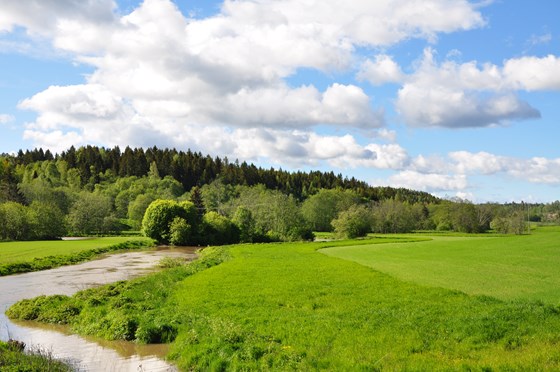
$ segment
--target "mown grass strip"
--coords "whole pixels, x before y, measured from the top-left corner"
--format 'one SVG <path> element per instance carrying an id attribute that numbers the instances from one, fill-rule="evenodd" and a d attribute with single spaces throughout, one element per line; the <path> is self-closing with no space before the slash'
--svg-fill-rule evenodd
<path id="1" fill-rule="evenodd" d="M 154 245 L 153 240 L 145 238 L 101 238 L 90 240 L 66 242 L 68 241 L 47 242 L 17 242 L 17 246 L 25 247 L 26 243 L 35 243 L 31 254 L 20 256 L 19 260 L 11 260 L 7 262 L 2 261 L 0 265 L 0 276 L 10 275 L 20 273 L 44 270 L 66 265 L 74 264 L 90 260 L 106 253 L 127 250 L 141 249 L 150 247 Z M 6 247 L 2 246 L 9 243 L 0 243 L 0 258 L 3 255 L 13 257 L 12 253 L 14 246 Z M 35 252 L 41 248 L 40 243 L 44 243 L 46 246 L 44 254 L 39 254 Z M 47 251 L 51 255 L 44 255 Z M 63 252 L 70 252 L 65 254 L 60 254 Z M 84 246 L 80 246 L 85 242 Z"/>
<path id="2" fill-rule="evenodd" d="M 383 245 L 340 246 L 320 251 L 327 255 L 353 261 L 391 275 L 400 279 L 430 286 L 442 287 L 477 295 L 487 295 L 505 300 L 523 299 L 543 301 L 560 306 L 560 229 L 556 227 L 539 227 L 531 235 L 513 236 L 495 236 L 489 235 L 476 237 L 436 236 L 430 241 L 411 244 L 395 243 Z"/>

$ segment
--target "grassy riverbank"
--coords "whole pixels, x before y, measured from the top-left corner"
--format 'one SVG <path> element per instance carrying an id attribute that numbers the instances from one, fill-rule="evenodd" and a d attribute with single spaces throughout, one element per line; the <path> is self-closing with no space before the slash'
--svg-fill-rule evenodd
<path id="1" fill-rule="evenodd" d="M 318 253 L 318 249 L 333 246 L 349 246 L 353 244 L 394 243 L 398 237 L 350 242 L 303 243 L 246 245 L 208 249 L 195 263 L 158 272 L 147 277 L 84 291 L 71 298 L 59 296 L 22 302 L 10 309 L 9 316 L 55 322 L 68 322 L 77 332 L 149 342 L 173 340 L 170 357 L 181 369 L 290 369 L 309 370 L 318 369 L 341 370 L 378 369 L 448 370 L 473 369 L 540 370 L 560 369 L 560 307 L 549 304 L 525 300 L 505 301 L 486 296 L 476 296 L 443 288 L 435 288 L 401 280 L 359 264 Z M 538 234 L 526 237 L 527 247 L 538 242 Z M 475 247 L 480 238 L 471 238 L 471 244 Z M 502 254 L 506 257 L 508 245 L 504 243 Z M 429 243 L 408 243 L 411 247 Z"/>
<path id="2" fill-rule="evenodd" d="M 0 242 L 0 276 L 26 272 L 43 270 L 65 265 L 68 265 L 89 260 L 105 253 L 123 250 L 146 248 L 155 245 L 151 239 L 140 237 L 104 237 L 81 240 L 34 241 Z"/>
<path id="3" fill-rule="evenodd" d="M 73 371 L 72 367 L 58 360 L 55 360 L 50 353 L 36 350 L 29 353 L 26 353 L 16 344 L 0 341 L 0 371 L 8 372 L 31 371 L 67 372 Z"/>

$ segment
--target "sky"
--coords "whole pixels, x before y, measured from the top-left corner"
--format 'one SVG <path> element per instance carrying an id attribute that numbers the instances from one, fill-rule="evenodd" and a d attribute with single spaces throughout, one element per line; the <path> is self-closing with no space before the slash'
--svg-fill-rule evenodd
<path id="1" fill-rule="evenodd" d="M 429 192 L 439 197 L 467 199 L 474 202 L 551 202 L 559 199 L 560 179 L 560 3 L 556 0 L 344 0 L 143 0 L 0 0 L 0 154 L 41 147 L 55 152 L 84 145 L 177 148 L 293 171 L 332 171 L 379 186 L 402 187 Z"/>

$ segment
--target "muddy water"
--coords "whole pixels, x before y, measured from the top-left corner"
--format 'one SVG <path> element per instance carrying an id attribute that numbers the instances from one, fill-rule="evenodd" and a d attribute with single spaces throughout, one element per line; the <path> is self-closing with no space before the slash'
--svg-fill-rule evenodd
<path id="1" fill-rule="evenodd" d="M 29 346 L 49 351 L 57 358 L 70 360 L 79 371 L 171 371 L 176 370 L 161 359 L 167 352 L 166 345 L 139 345 L 129 342 L 111 342 L 94 338 L 82 337 L 71 334 L 66 327 L 39 324 L 34 322 L 12 322 L 3 314 L 9 306 L 21 299 L 44 295 L 61 294 L 70 295 L 85 288 L 136 277 L 151 271 L 162 257 L 184 257 L 195 259 L 194 248 L 177 248 L 139 252 L 130 252 L 114 255 L 77 265 L 61 267 L 56 269 L 10 276 L 0 277 L 0 339 L 5 341 L 11 338 L 25 342 Z"/>

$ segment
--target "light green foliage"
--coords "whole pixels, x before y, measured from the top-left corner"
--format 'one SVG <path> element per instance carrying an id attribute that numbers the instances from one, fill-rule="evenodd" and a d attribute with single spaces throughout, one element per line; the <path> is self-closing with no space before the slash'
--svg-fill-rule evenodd
<path id="1" fill-rule="evenodd" d="M 339 213 L 346 210 L 351 206 L 360 202 L 359 196 L 354 192 L 349 190 L 331 189 L 321 189 L 318 193 L 311 196 L 302 203 L 302 214 L 305 219 L 310 225 L 313 231 L 332 231 L 333 228 L 331 222 L 337 217 Z"/>
<path id="2" fill-rule="evenodd" d="M 71 233 L 78 235 L 91 235 L 97 233 L 103 233 L 107 231 L 104 228 L 104 219 L 112 214 L 112 209 L 110 199 L 106 196 L 94 193 L 90 193 L 85 191 L 79 194 L 78 198 L 72 207 L 68 216 L 68 225 Z"/>
<path id="3" fill-rule="evenodd" d="M 184 201 L 180 203 L 172 200 L 164 200 L 158 199 L 151 203 L 146 210 L 142 223 L 142 227 L 144 235 L 153 239 L 160 243 L 170 243 L 171 238 L 171 226 L 174 220 L 178 218 L 180 219 L 175 221 L 174 241 L 179 242 L 183 245 L 193 244 L 194 235 L 199 224 L 196 210 L 193 204 L 189 201 Z M 184 241 L 189 235 L 190 237 L 189 241 Z M 188 226 L 188 234 L 185 226 Z M 184 223 L 179 220 L 184 220 Z"/>
<path id="4" fill-rule="evenodd" d="M 34 237 L 38 239 L 53 239 L 62 237 L 66 235 L 65 216 L 61 209 L 55 204 L 51 202 L 45 202 L 35 201 L 31 203 L 30 208 L 35 220 L 34 229 Z"/>
<path id="5" fill-rule="evenodd" d="M 335 233 L 338 237 L 347 238 L 351 238 L 362 237 L 371 231 L 371 213 L 364 205 L 355 205 L 344 211 L 339 214 L 338 218 L 332 221 Z"/>
<path id="6" fill-rule="evenodd" d="M 193 228 L 184 218 L 180 217 L 175 217 L 172 221 L 169 227 L 169 243 L 174 245 L 181 246 L 192 244 L 193 240 Z"/>
<path id="7" fill-rule="evenodd" d="M 384 233 L 401 233 L 410 232 L 420 227 L 423 219 L 420 209 L 405 203 L 400 202 L 392 199 L 386 199 L 374 205 L 372 209 L 372 215 L 371 219 L 373 232 Z"/>
<path id="8" fill-rule="evenodd" d="M 270 240 L 275 241 L 294 241 L 299 240 L 312 239 L 311 229 L 309 228 L 302 215 L 296 200 L 293 197 L 285 195 L 278 191 L 268 190 L 262 185 L 252 187 L 241 187 L 238 189 L 239 197 L 231 201 L 228 207 L 231 214 L 241 206 L 251 212 L 255 222 L 255 234 L 252 238 L 256 241 Z"/>
<path id="9" fill-rule="evenodd" d="M 130 220 L 132 220 L 137 228 L 141 228 L 141 222 L 146 210 L 150 204 L 155 200 L 150 194 L 139 194 L 128 206 L 128 216 Z"/>
<path id="10" fill-rule="evenodd" d="M 0 239 L 5 240 L 29 240 L 33 238 L 33 232 L 36 222 L 35 217 L 29 208 L 15 202 L 8 202 L 0 204 Z"/>
<path id="11" fill-rule="evenodd" d="M 178 217 L 183 217 L 184 212 L 177 202 L 170 200 L 164 200 L 158 199 L 151 203 L 146 210 L 142 223 L 142 228 L 144 235 L 153 239 L 160 243 L 169 243 L 170 227 L 173 220 Z"/>
<path id="12" fill-rule="evenodd" d="M 210 183 L 205 185 L 200 188 L 201 193 L 204 204 L 207 210 L 211 211 L 215 211 L 219 213 L 226 213 L 226 205 L 234 196 L 234 189 L 231 185 L 227 185 L 222 182 L 220 178 Z"/>
<path id="13" fill-rule="evenodd" d="M 224 216 L 221 215 L 214 211 L 210 211 L 205 214 L 203 218 L 203 238 L 206 244 L 215 245 L 219 245 L 235 243 L 239 242 L 239 231 L 236 225 Z"/>
<path id="14" fill-rule="evenodd" d="M 453 202 L 447 201 L 437 205 L 432 205 L 431 210 L 434 223 L 439 231 L 452 231 L 470 233 L 484 232 L 489 226 L 489 222 L 491 209 L 486 208 L 480 208 L 467 201 L 461 200 L 457 200 Z"/>
<path id="15" fill-rule="evenodd" d="M 499 233 L 506 234 L 523 234 L 528 232 L 528 224 L 527 219 L 528 217 L 523 210 L 514 210 L 507 213 L 501 213 L 498 215 L 491 221 L 490 226 L 492 229 Z"/>
<path id="16" fill-rule="evenodd" d="M 232 219 L 232 221 L 237 227 L 239 231 L 239 236 L 240 242 L 247 243 L 253 242 L 256 234 L 255 227 L 255 221 L 250 210 L 249 210 L 241 206 L 237 208 L 237 209 Z"/>

